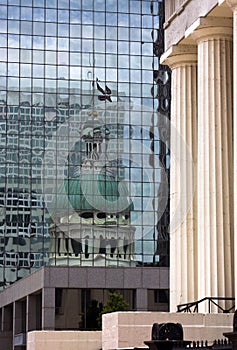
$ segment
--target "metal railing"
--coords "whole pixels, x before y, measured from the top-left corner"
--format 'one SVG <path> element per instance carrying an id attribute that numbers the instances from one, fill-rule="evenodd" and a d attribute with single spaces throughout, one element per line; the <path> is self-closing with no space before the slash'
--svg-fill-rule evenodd
<path id="1" fill-rule="evenodd" d="M 235 309 L 235 298 L 231 297 L 206 297 L 204 298 L 193 302 L 182 304 L 177 305 L 177 312 L 183 312 L 198 313 L 200 303 L 208 303 L 208 312 L 211 313 L 211 309 L 213 305 L 217 308 L 217 310 L 222 312 L 225 313 L 233 312 Z M 230 301 L 233 304 L 230 307 L 226 308 L 219 304 L 223 301 L 224 302 Z"/>

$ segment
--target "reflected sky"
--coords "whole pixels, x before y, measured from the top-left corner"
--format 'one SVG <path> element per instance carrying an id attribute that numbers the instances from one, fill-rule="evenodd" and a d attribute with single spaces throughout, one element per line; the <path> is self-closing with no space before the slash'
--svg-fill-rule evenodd
<path id="1" fill-rule="evenodd" d="M 96 0 L 66 1 L 47 0 L 44 8 L 44 0 L 22 0 L 20 9 L 18 0 L 8 0 L 8 7 L 5 0 L 0 0 L 1 40 L 0 44 L 1 62 L 1 69 L 0 74 L 9 77 L 6 81 L 10 84 L 15 83 L 14 77 L 20 76 L 25 78 L 38 79 L 65 79 L 75 87 L 75 81 L 78 81 L 78 88 L 81 81 L 89 81 L 90 85 L 97 78 L 101 81 L 117 87 L 121 83 L 131 83 L 123 85 L 123 92 L 137 99 L 142 94 L 147 98 L 151 97 L 150 91 L 153 84 L 152 67 L 157 64 L 158 58 L 153 56 L 153 46 L 151 32 L 159 26 L 158 7 L 157 2 L 129 0 Z M 18 84 L 23 88 L 27 80 L 19 78 L 22 82 Z M 46 85 L 55 86 L 53 82 L 48 81 Z M 7 28 L 9 33 L 6 37 Z"/>

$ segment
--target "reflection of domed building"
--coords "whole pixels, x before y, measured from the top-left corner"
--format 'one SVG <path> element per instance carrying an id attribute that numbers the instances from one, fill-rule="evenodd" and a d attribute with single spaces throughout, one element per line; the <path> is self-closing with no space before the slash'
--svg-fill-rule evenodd
<path id="1" fill-rule="evenodd" d="M 118 181 L 116 177 L 117 171 L 109 162 L 106 155 L 109 138 L 109 131 L 102 121 L 97 118 L 97 112 L 89 113 L 89 118 L 84 124 L 81 134 L 81 141 L 85 143 L 85 158 L 72 177 L 63 181 L 60 191 L 57 194 L 57 200 L 55 204 L 54 225 L 52 225 L 50 232 L 51 237 L 50 264 L 62 265 L 66 264 L 73 265 L 97 266 L 112 265 L 129 266 L 133 265 L 133 255 L 134 251 L 133 246 L 135 228 L 130 225 L 130 213 L 133 209 L 133 203 L 129 201 L 127 184 L 123 181 Z"/>

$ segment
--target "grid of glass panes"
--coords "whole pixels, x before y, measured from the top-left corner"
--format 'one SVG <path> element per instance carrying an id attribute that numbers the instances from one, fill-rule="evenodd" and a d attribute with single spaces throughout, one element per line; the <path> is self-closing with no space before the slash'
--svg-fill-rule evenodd
<path id="1" fill-rule="evenodd" d="M 108 106 L 112 103 L 122 102 L 135 106 L 143 105 L 150 109 L 157 109 L 158 100 L 152 96 L 153 80 L 153 70 L 159 70 L 159 59 L 153 55 L 153 41 L 160 23 L 158 14 L 160 1 L 120 0 L 0 0 L 1 39 L 0 44 L 0 126 L 1 130 L 0 197 L 1 222 L 0 226 L 1 244 L 0 263 L 1 267 L 0 278 L 2 285 L 7 285 L 27 274 L 34 269 L 48 262 L 50 216 L 46 204 L 52 202 L 52 194 L 42 184 L 43 173 L 42 165 L 45 160 L 45 154 L 50 157 L 50 140 L 55 137 L 56 145 L 64 144 L 66 153 L 70 153 L 72 137 L 66 142 L 57 136 L 57 131 L 66 122 L 69 135 L 76 126 L 80 124 L 82 112 L 96 105 Z M 125 164 L 126 174 L 139 188 L 135 195 L 133 216 L 141 215 L 142 219 L 136 229 L 138 237 L 136 241 L 134 259 L 136 263 L 143 264 L 157 263 L 160 257 L 155 255 L 158 232 L 156 228 L 158 207 L 154 205 L 143 215 L 148 190 L 152 186 L 157 187 L 160 181 L 160 169 L 155 164 L 149 165 L 154 185 L 150 181 L 145 179 L 143 162 L 148 149 L 158 155 L 160 148 L 159 133 L 153 126 L 152 118 L 141 118 L 141 125 L 133 125 L 131 113 L 127 113 L 123 125 L 118 128 L 123 135 L 124 150 L 132 139 L 137 141 L 136 161 Z M 106 123 L 110 124 L 111 139 L 116 133 L 116 128 L 120 122 L 107 118 Z M 62 164 L 51 158 L 57 170 Z M 76 131 L 73 135 L 76 146 L 79 141 Z M 56 182 L 55 174 L 53 170 L 51 181 Z M 119 168 L 121 178 L 125 172 Z M 77 162 L 82 158 L 77 152 Z"/>

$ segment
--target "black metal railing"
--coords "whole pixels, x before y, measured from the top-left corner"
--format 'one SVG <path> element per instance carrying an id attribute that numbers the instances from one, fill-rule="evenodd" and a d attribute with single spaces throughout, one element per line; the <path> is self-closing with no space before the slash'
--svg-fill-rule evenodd
<path id="1" fill-rule="evenodd" d="M 231 297 L 206 297 L 204 298 L 193 302 L 182 304 L 177 305 L 177 312 L 183 312 L 198 313 L 199 311 L 199 305 L 202 303 L 208 303 L 208 311 L 210 314 L 212 305 L 216 306 L 217 310 L 221 312 L 226 313 L 233 312 L 235 309 L 235 298 Z M 224 301 L 225 302 L 229 301 L 232 302 L 231 306 L 227 308 L 223 306 L 219 303 Z"/>
<path id="2" fill-rule="evenodd" d="M 177 344 L 173 346 L 173 350 L 233 350 L 232 347 L 232 345 L 228 340 L 224 339 L 219 339 L 217 340 L 216 340 L 210 344 L 209 345 L 207 341 L 193 341 L 186 347 L 184 347 L 178 343 Z M 146 350 L 148 349 L 147 347 L 141 348 L 143 347 L 136 348 L 138 347 L 129 347 L 126 349 L 127 348 L 123 348 L 123 350 Z M 116 349 L 114 350 L 118 350 L 120 349 Z"/>
<path id="3" fill-rule="evenodd" d="M 215 341 L 211 344 L 207 344 L 209 343 L 206 341 L 194 341 L 186 348 L 190 349 L 209 350 L 232 350 L 232 344 L 226 339 L 220 339 L 216 340 L 213 340 Z"/>

